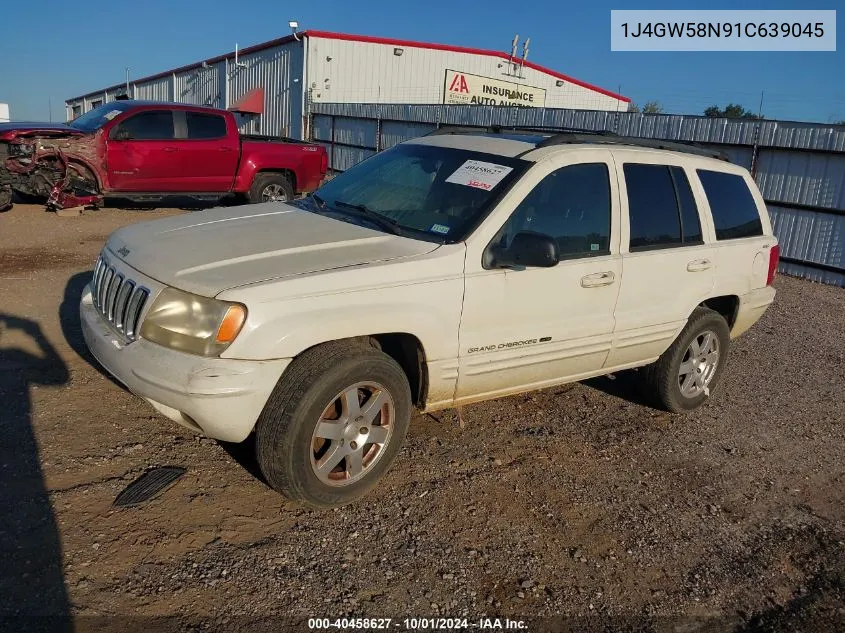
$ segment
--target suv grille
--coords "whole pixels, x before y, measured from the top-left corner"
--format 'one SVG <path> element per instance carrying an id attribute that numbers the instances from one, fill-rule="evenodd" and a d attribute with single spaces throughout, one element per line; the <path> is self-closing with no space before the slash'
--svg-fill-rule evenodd
<path id="1" fill-rule="evenodd" d="M 128 339 L 131 341 L 136 339 L 139 322 L 144 306 L 149 296 L 149 290 L 139 285 L 119 272 L 100 255 L 95 266 L 93 280 L 93 303 L 99 314 Z"/>

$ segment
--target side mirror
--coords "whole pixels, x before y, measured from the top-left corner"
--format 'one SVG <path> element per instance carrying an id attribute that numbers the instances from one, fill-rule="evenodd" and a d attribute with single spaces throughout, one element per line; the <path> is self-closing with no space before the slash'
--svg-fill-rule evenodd
<path id="1" fill-rule="evenodd" d="M 494 265 L 498 267 L 552 267 L 557 265 L 559 261 L 559 253 L 556 241 L 550 236 L 544 234 L 529 232 L 521 232 L 515 235 L 509 247 L 496 253 Z"/>

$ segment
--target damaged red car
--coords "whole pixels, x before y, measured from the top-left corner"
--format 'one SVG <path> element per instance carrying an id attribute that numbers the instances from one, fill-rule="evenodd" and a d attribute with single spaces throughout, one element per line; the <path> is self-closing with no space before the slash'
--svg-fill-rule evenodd
<path id="1" fill-rule="evenodd" d="M 113 197 L 140 203 L 149 203 L 172 197 L 212 201 L 235 195 L 246 197 L 251 202 L 288 201 L 298 192 L 310 192 L 318 187 L 327 170 L 327 153 L 321 145 L 286 138 L 240 134 L 233 114 L 225 110 L 183 104 L 126 100 L 103 104 L 68 124 L 0 123 L 0 211 L 12 204 L 13 192 L 45 199 L 48 208 L 57 209 L 85 205 L 100 206 L 105 198 Z"/>

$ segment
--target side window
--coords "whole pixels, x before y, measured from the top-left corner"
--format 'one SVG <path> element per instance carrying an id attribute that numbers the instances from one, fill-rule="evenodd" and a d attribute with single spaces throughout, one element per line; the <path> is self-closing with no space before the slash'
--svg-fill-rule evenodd
<path id="1" fill-rule="evenodd" d="M 682 167 L 648 164 L 626 163 L 623 168 L 628 198 L 630 233 L 629 248 L 631 252 L 660 248 L 699 244 L 703 242 L 699 215 L 687 177 Z"/>
<path id="2" fill-rule="evenodd" d="M 217 139 L 226 137 L 227 134 L 225 118 L 218 115 L 193 112 L 186 112 L 187 134 L 187 139 Z"/>
<path id="3" fill-rule="evenodd" d="M 710 206 L 716 231 L 717 240 L 735 239 L 763 235 L 762 225 L 756 204 L 744 178 L 738 175 L 706 170 L 696 170 L 703 187 Z"/>
<path id="4" fill-rule="evenodd" d="M 168 111 L 144 111 L 127 119 L 114 128 L 111 133 L 111 138 L 122 140 L 165 140 L 174 138 L 174 126 L 172 113 Z"/>
<path id="5" fill-rule="evenodd" d="M 663 165 L 625 163 L 623 169 L 628 198 L 630 231 L 629 250 L 634 251 L 681 245 L 681 230 L 678 206 L 671 174 L 669 168 Z"/>
<path id="6" fill-rule="evenodd" d="M 507 248 L 515 235 L 521 232 L 531 232 L 544 234 L 556 239 L 561 259 L 574 258 L 609 254 L 611 215 L 609 172 L 605 163 L 584 163 L 561 168 L 546 176 L 520 203 L 493 241 L 498 248 Z"/>
<path id="7" fill-rule="evenodd" d="M 682 240 L 684 244 L 702 244 L 703 240 L 698 209 L 686 174 L 682 168 L 674 166 L 670 168 L 675 187 L 681 220 Z"/>

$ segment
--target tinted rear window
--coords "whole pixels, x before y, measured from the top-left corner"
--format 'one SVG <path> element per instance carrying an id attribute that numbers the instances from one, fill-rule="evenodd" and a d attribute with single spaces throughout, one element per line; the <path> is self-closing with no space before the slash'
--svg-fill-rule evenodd
<path id="1" fill-rule="evenodd" d="M 674 182 L 681 216 L 683 240 L 684 244 L 699 244 L 703 243 L 702 233 L 698 211 L 688 179 L 682 167 L 672 166 L 670 169 Z"/>
<path id="2" fill-rule="evenodd" d="M 668 167 L 664 165 L 640 164 L 626 163 L 623 168 L 628 198 L 630 230 L 630 250 L 635 251 L 681 244 L 681 228 L 674 184 Z"/>
<path id="3" fill-rule="evenodd" d="M 696 170 L 703 187 L 710 206 L 716 231 L 717 240 L 735 239 L 760 235 L 764 234 L 757 206 L 744 178 L 738 175 L 706 170 Z"/>
<path id="4" fill-rule="evenodd" d="M 188 136 L 189 139 L 216 139 L 226 137 L 226 123 L 223 117 L 218 115 L 202 113 L 187 112 L 186 116 Z"/>

